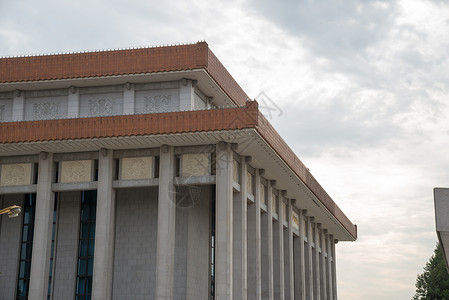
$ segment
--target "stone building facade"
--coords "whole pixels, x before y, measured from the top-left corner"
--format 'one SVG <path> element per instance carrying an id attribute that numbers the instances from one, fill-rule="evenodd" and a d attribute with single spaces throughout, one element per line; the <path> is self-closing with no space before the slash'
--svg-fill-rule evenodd
<path id="1" fill-rule="evenodd" d="M 22 206 L 21 218 L 9 219 L 3 215 L 0 220 L 0 299 L 291 299 L 337 299 L 336 262 L 335 244 L 339 241 L 356 241 L 358 229 L 339 208 L 261 113 L 256 102 L 250 99 L 218 60 L 205 42 L 185 45 L 66 54 L 0 58 L 0 208 L 15 204 Z"/>

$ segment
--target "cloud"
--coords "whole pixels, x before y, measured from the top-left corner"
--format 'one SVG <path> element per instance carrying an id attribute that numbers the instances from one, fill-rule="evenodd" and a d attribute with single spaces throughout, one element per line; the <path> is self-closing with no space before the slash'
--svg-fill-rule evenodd
<path id="1" fill-rule="evenodd" d="M 90 1 L 84 0 L 68 2 L 53 1 L 49 0 L 38 3 L 31 1 L 22 1 L 16 4 L 5 4 L 5 8 L 11 14 L 20 18 L 20 23 L 7 16 L 0 20 L 0 25 L 4 29 L 0 36 L 0 48 L 4 55 L 51 53 L 62 51 L 96 50 L 113 48 L 139 46 L 148 46 L 184 42 L 190 41 L 191 35 L 183 34 L 193 27 L 187 22 L 195 9 L 189 6 L 182 1 L 177 1 L 175 5 L 153 1 L 119 1 L 107 2 L 95 0 Z M 18 35 L 11 44 L 11 37 L 6 32 L 18 32 L 29 35 L 25 40 Z M 19 45 L 19 41 L 26 44 Z"/>
<path id="2" fill-rule="evenodd" d="M 336 1 L 283 1 L 282 6 L 278 1 L 272 0 L 250 1 L 252 8 L 281 26 L 286 30 L 297 36 L 305 37 L 305 43 L 316 53 L 327 57 L 350 56 L 365 49 L 382 38 L 392 22 L 395 11 L 395 2 L 389 1 L 346 1 L 342 0 Z"/>

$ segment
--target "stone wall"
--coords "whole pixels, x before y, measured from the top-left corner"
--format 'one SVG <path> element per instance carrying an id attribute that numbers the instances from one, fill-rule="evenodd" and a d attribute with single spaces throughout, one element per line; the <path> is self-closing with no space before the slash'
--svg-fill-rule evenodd
<path id="1" fill-rule="evenodd" d="M 57 238 L 55 248 L 54 269 L 53 299 L 71 299 L 75 294 L 77 270 L 79 235 L 80 211 L 81 192 L 63 192 L 58 195 L 58 202 Z"/>
<path id="2" fill-rule="evenodd" d="M 157 188 L 137 188 L 135 189 L 129 189 L 117 190 L 116 195 L 116 216 L 114 266 L 113 291 L 113 299 L 154 299 L 154 295 L 156 280 L 157 224 Z"/>
<path id="3" fill-rule="evenodd" d="M 23 214 L 15 218 L 10 218 L 5 214 L 0 216 L 0 300 L 6 300 L 15 299 L 16 291 L 16 287 L 20 248 Z M 19 194 L 15 195 L 4 195 L 0 196 L 0 208 L 4 208 L 13 205 L 23 206 L 23 195 Z"/>
<path id="4" fill-rule="evenodd" d="M 175 252 L 174 300 L 186 300 L 207 299 L 209 291 L 209 263 L 210 223 L 210 191 L 209 187 L 201 187 L 201 193 L 198 201 L 193 201 L 193 206 L 183 207 L 178 207 L 176 213 L 176 229 Z M 186 195 L 182 194 L 177 197 L 183 197 Z"/>

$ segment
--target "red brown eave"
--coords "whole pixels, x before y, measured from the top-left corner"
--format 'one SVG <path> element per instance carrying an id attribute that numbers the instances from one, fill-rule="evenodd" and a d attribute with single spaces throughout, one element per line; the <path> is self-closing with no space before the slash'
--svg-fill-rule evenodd
<path id="1" fill-rule="evenodd" d="M 207 42 L 200 42 L 193 44 L 133 49 L 62 54 L 18 57 L 0 58 L 0 83 L 11 83 L 73 79 L 143 74 L 203 69 L 210 75 L 235 104 L 242 106 L 250 99 L 209 48 Z"/>
<path id="2" fill-rule="evenodd" d="M 147 135 L 173 134 L 195 132 L 204 132 L 247 129 L 254 128 L 288 166 L 301 180 L 316 197 L 350 234 L 355 240 L 357 236 L 357 229 L 326 192 L 285 142 L 258 109 L 258 102 L 252 101 L 243 107 L 212 110 L 173 112 L 154 114 L 124 115 L 120 116 L 52 120 L 1 123 L 0 128 L 0 143 L 18 143 L 101 138 Z"/>

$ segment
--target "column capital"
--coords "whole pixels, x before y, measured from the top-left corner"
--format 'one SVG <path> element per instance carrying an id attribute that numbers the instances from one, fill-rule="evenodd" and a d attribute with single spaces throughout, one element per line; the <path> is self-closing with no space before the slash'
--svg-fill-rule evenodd
<path id="1" fill-rule="evenodd" d="M 169 146 L 165 144 L 161 145 L 160 149 L 162 153 L 168 153 L 169 151 Z"/>
<path id="2" fill-rule="evenodd" d="M 106 157 L 108 154 L 108 149 L 104 148 L 101 148 L 100 151 L 101 156 Z"/>
<path id="3" fill-rule="evenodd" d="M 217 147 L 221 150 L 224 150 L 228 144 L 227 142 L 221 141 L 217 143 Z"/>
<path id="4" fill-rule="evenodd" d="M 48 157 L 48 153 L 43 151 L 39 153 L 39 159 L 44 160 L 46 160 Z"/>

